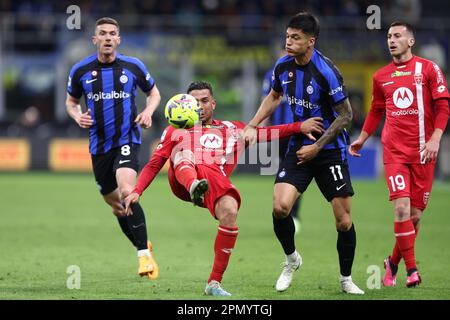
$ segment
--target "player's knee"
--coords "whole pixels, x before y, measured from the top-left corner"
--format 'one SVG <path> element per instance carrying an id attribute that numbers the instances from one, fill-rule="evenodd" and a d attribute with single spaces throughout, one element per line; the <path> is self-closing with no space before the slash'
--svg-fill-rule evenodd
<path id="1" fill-rule="evenodd" d="M 218 209 L 219 209 L 219 213 L 218 218 L 220 222 L 221 225 L 225 226 L 232 227 L 236 225 L 238 210 L 236 205 L 227 201 L 222 204 Z"/>
<path id="2" fill-rule="evenodd" d="M 400 202 L 395 205 L 394 211 L 395 217 L 399 220 L 405 220 L 410 217 L 410 206 L 406 203 L 404 203 Z"/>
<path id="3" fill-rule="evenodd" d="M 195 157 L 194 153 L 190 150 L 184 150 L 176 152 L 173 158 L 174 169 L 182 163 L 184 162 L 188 163 L 192 165 L 195 165 Z"/>
<path id="4" fill-rule="evenodd" d="M 336 221 L 336 229 L 339 231 L 347 231 L 351 228 L 352 224 L 351 218 L 349 216 L 344 218 L 343 218 Z"/>
<path id="5" fill-rule="evenodd" d="M 273 214 L 275 217 L 276 218 L 285 218 L 289 215 L 291 207 L 287 202 L 281 201 L 275 201 L 274 203 L 273 210 Z"/>
<path id="6" fill-rule="evenodd" d="M 117 217 L 125 216 L 126 215 L 125 210 L 122 205 L 118 204 L 116 204 L 112 206 L 112 210 L 113 214 Z"/>

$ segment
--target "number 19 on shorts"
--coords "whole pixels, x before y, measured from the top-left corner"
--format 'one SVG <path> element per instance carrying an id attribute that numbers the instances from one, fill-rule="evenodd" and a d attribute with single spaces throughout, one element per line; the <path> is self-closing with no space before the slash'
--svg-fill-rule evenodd
<path id="1" fill-rule="evenodd" d="M 391 184 L 392 190 L 394 192 L 396 192 L 398 190 L 404 190 L 406 187 L 406 185 L 404 177 L 401 175 L 397 175 L 395 176 L 389 176 L 388 178 Z"/>

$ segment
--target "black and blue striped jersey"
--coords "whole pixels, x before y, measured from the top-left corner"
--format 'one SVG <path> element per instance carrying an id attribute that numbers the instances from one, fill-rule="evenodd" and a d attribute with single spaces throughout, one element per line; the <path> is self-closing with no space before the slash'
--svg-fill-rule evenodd
<path id="1" fill-rule="evenodd" d="M 348 96 L 346 89 L 344 85 L 342 75 L 332 61 L 323 55 L 318 50 L 314 49 L 311 59 L 308 64 L 301 66 L 295 62 L 295 58 L 287 55 L 281 58 L 276 62 L 273 73 L 271 82 L 271 86 L 274 91 L 284 94 L 292 111 L 294 121 L 304 121 L 311 117 L 322 117 L 325 131 L 338 116 L 332 107 L 344 101 Z M 336 139 L 324 147 L 325 150 L 332 149 L 339 149 L 346 150 L 349 141 L 348 132 L 344 129 L 336 138 Z M 297 135 L 290 138 L 289 149 L 296 146 L 296 150 L 303 145 L 308 145 L 314 142 L 303 135 Z M 345 156 L 345 150 L 342 154 Z"/>
<path id="2" fill-rule="evenodd" d="M 106 64 L 99 62 L 96 54 L 89 56 L 73 66 L 69 76 L 67 93 L 78 100 L 84 94 L 86 105 L 95 124 L 89 129 L 90 153 L 94 155 L 106 153 L 111 149 L 127 144 L 141 144 L 141 128 L 134 121 L 137 115 L 137 110 L 135 101 L 137 85 L 145 94 L 152 89 L 155 83 L 145 66 L 139 59 L 123 55 L 118 53 L 114 62 Z"/>
<path id="3" fill-rule="evenodd" d="M 284 95 L 279 105 L 271 115 L 271 125 L 277 125 L 286 124 L 294 122 L 293 119 L 293 115 L 290 107 L 286 99 Z M 262 94 L 264 97 L 268 95 L 270 91 L 271 87 L 271 82 L 273 71 L 269 70 L 265 75 L 263 83 Z"/>

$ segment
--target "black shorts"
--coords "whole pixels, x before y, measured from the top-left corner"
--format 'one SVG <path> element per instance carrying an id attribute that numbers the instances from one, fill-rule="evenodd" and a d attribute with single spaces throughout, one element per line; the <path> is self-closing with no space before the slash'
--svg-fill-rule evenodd
<path id="1" fill-rule="evenodd" d="M 322 150 L 316 158 L 302 165 L 297 165 L 298 159 L 294 150 L 289 151 L 285 158 L 280 165 L 276 178 L 275 183 L 288 183 L 296 187 L 299 192 L 303 194 L 306 190 L 313 178 L 314 178 L 318 186 L 325 198 L 329 201 L 336 197 L 342 197 L 353 196 L 354 192 L 352 187 L 348 165 L 346 158 L 342 159 L 342 153 L 346 152 L 339 149 Z"/>
<path id="2" fill-rule="evenodd" d="M 134 169 L 137 173 L 139 166 L 138 160 L 139 156 L 140 145 L 132 144 L 131 145 L 127 144 L 113 149 L 104 154 L 91 156 L 93 167 L 94 175 L 101 194 L 106 195 L 117 189 L 116 170 L 123 167 Z"/>

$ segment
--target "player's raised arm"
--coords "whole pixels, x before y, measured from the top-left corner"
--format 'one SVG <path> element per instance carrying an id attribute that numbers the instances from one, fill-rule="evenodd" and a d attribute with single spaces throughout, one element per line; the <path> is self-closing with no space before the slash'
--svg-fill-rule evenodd
<path id="1" fill-rule="evenodd" d="M 288 124 L 279 125 L 263 127 L 256 127 L 258 133 L 257 138 L 257 142 L 263 142 L 270 141 L 276 139 L 282 139 L 291 136 L 291 135 L 301 133 L 305 135 L 310 139 L 314 141 L 316 140 L 312 133 L 323 134 L 324 130 L 323 123 L 323 118 L 319 117 L 313 117 L 308 119 L 303 122 L 296 122 Z"/>
<path id="2" fill-rule="evenodd" d="M 142 128 L 147 129 L 151 127 L 152 123 L 152 116 L 154 112 L 158 106 L 161 100 L 160 92 L 159 91 L 155 84 L 150 91 L 146 93 L 147 95 L 146 102 L 146 106 L 144 110 L 136 117 L 135 122 L 139 124 Z"/>
<path id="3" fill-rule="evenodd" d="M 245 142 L 248 142 L 250 144 L 254 144 L 257 139 L 257 132 L 256 127 L 265 119 L 272 114 L 275 109 L 276 109 L 280 102 L 282 97 L 282 93 L 277 92 L 272 89 L 269 93 L 263 100 L 257 112 L 251 121 L 247 125 L 244 130 L 244 136 Z"/>
<path id="4" fill-rule="evenodd" d="M 81 128 L 88 128 L 92 126 L 93 124 L 93 120 L 90 115 L 89 110 L 84 113 L 82 111 L 80 103 L 80 100 L 74 97 L 73 97 L 69 94 L 67 94 L 66 103 L 66 108 L 67 112 L 71 118 L 73 118 L 76 122 Z"/>

